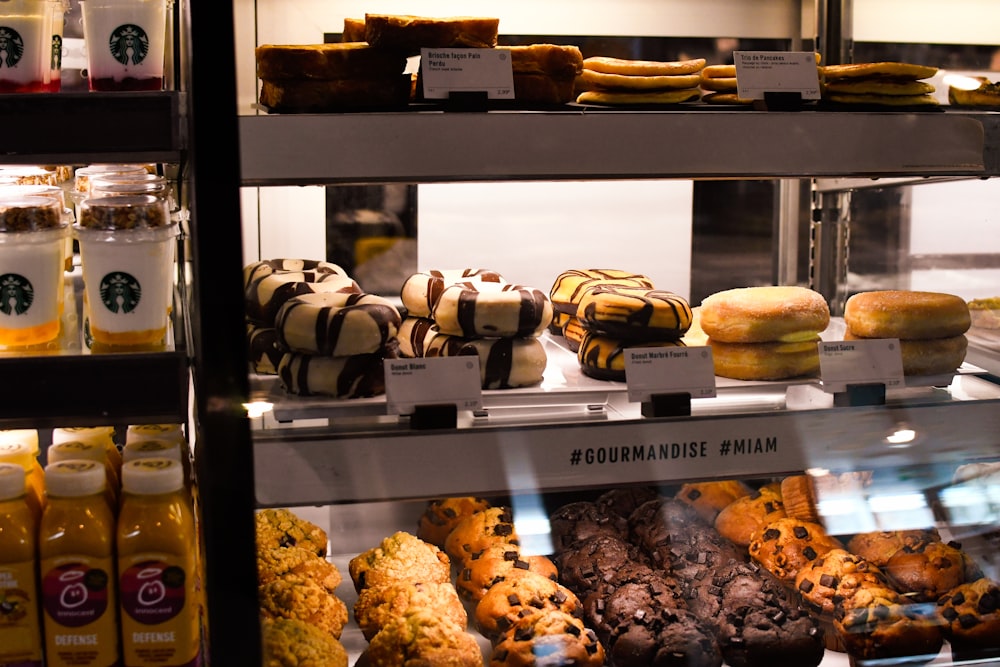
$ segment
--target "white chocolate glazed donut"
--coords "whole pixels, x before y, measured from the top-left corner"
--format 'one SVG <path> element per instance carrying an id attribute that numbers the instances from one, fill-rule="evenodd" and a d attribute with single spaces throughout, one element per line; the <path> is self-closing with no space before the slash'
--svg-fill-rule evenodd
<path id="1" fill-rule="evenodd" d="M 347 276 L 347 272 L 337 264 L 319 260 L 279 258 L 254 262 L 245 266 L 243 271 L 244 289 L 248 287 L 254 280 L 273 273 L 286 272 L 291 272 L 295 273 L 309 271 L 321 274 L 332 273 Z"/>
<path id="2" fill-rule="evenodd" d="M 447 286 L 460 282 L 489 282 L 502 284 L 506 282 L 500 274 L 492 270 L 467 268 L 452 270 L 433 270 L 413 274 L 407 278 L 401 289 L 401 299 L 409 317 L 430 317 L 434 306 L 441 294 Z"/>
<path id="3" fill-rule="evenodd" d="M 331 273 L 308 272 L 281 272 L 269 274 L 255 279 L 246 290 L 246 315 L 251 321 L 268 326 L 274 326 L 275 320 L 278 310 L 284 302 L 293 297 L 304 294 L 319 292 L 361 293 L 363 289 L 349 276 Z"/>
<path id="4" fill-rule="evenodd" d="M 964 334 L 970 328 L 971 320 L 968 305 L 962 298 L 950 294 L 922 291 L 887 290 L 863 292 L 852 295 L 845 304 L 844 319 L 849 331 L 858 337 L 873 338 L 927 339 L 952 337 Z"/>
<path id="5" fill-rule="evenodd" d="M 320 292 L 293 297 L 285 302 L 278 311 L 275 321 L 279 344 L 289 351 L 330 356 L 347 356 L 376 352 L 397 334 L 401 319 L 399 312 L 390 300 L 371 294 L 353 294 Z"/>
<path id="6" fill-rule="evenodd" d="M 716 341 L 709 337 L 707 344 L 711 347 L 715 374 L 720 377 L 742 380 L 779 380 L 818 374 L 820 367 L 818 345 L 820 339 L 817 334 L 811 340 L 791 342 L 731 343 Z"/>
<path id="7" fill-rule="evenodd" d="M 732 343 L 791 342 L 812 340 L 828 326 L 830 318 L 829 308 L 823 296 L 811 289 L 795 286 L 763 286 L 731 289 L 712 294 L 703 300 L 700 309 L 700 322 L 702 330 L 714 341 Z"/>
<path id="8" fill-rule="evenodd" d="M 618 285 L 600 285 L 586 291 L 580 299 L 576 316 L 587 329 L 604 335 L 626 339 L 644 340 L 667 339 L 679 339 L 689 328 L 692 321 L 691 307 L 684 298 L 671 292 L 640 287 L 630 287 Z"/>
<path id="9" fill-rule="evenodd" d="M 323 395 L 339 398 L 351 398 L 368 397 L 383 394 L 385 390 L 384 368 L 383 361 L 393 355 L 387 351 L 343 357 L 330 357 L 292 353 L 285 353 L 278 366 L 278 376 L 284 389 L 289 393 L 299 395 Z"/>
<path id="10" fill-rule="evenodd" d="M 441 332 L 468 338 L 483 337 L 531 337 L 540 335 L 550 324 L 553 312 L 550 300 L 541 290 L 518 285 L 481 282 L 467 282 L 450 285 L 444 289 L 434 306 L 431 315 Z"/>
<path id="11" fill-rule="evenodd" d="M 278 345 L 277 331 L 272 327 L 261 327 L 247 321 L 246 327 L 247 335 L 247 345 L 250 364 L 255 373 L 273 375 L 277 373 L 277 368 L 284 351 Z"/>

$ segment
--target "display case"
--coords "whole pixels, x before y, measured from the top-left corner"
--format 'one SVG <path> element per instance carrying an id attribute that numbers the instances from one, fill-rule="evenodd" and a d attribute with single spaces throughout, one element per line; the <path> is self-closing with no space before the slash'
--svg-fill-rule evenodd
<path id="1" fill-rule="evenodd" d="M 513 509 L 524 546 L 541 555 L 553 550 L 547 518 L 560 505 L 613 489 L 652 487 L 669 496 L 689 481 L 735 479 L 760 487 L 791 475 L 868 472 L 865 489 L 827 504 L 825 520 L 839 535 L 895 527 L 932 527 L 963 543 L 987 575 L 996 578 L 996 482 L 961 475 L 959 466 L 1000 460 L 1000 354 L 991 339 L 971 341 L 966 363 L 956 373 L 891 389 L 877 404 L 843 404 L 817 381 L 751 382 L 717 380 L 716 397 L 692 400 L 689 413 L 648 415 L 623 384 L 584 378 L 573 355 L 557 337 L 543 336 L 549 366 L 539 387 L 484 391 L 482 409 L 457 413 L 454 428 L 417 428 L 410 418 L 389 413 L 385 397 L 341 400 L 289 396 L 275 378 L 248 372 L 240 269 L 255 259 L 316 256 L 326 232 L 326 187 L 393 183 L 418 188 L 418 207 L 449 201 L 478 212 L 510 196 L 460 188 L 520 183 L 531 189 L 573 185 L 557 199 L 570 215 L 501 221 L 520 234 L 553 231 L 531 278 L 546 290 L 556 274 L 583 261 L 624 263 L 643 246 L 654 246 L 643 259 L 681 294 L 694 268 L 686 251 L 680 272 L 656 263 L 657 244 L 689 246 L 698 222 L 651 214 L 633 202 L 690 206 L 694 186 L 737 179 L 770 184 L 777 202 L 765 257 L 733 255 L 719 266 L 737 287 L 747 280 L 733 269 L 736 258 L 767 265 L 770 283 L 801 283 L 824 291 L 835 317 L 828 339 L 837 339 L 845 294 L 872 285 L 843 274 L 842 254 L 854 246 L 843 236 L 870 190 L 908 192 L 942 182 L 990 186 L 1000 174 L 1000 115 L 992 111 L 784 111 L 680 109 L 451 112 L 403 111 L 281 115 L 259 110 L 252 53 L 258 43 L 317 43 L 369 8 L 349 1 L 332 5 L 238 1 L 228 10 L 183 2 L 178 9 L 181 83 L 176 91 L 147 95 L 2 96 L 0 106 L 29 126 L 47 128 L 30 138 L 10 124 L 2 136 L 10 161 L 23 163 L 134 160 L 176 164 L 183 175 L 192 216 L 176 331 L 182 334 L 178 350 L 150 355 L 82 355 L 0 359 L 6 377 L 3 420 L 11 426 L 191 420 L 205 540 L 210 664 L 256 665 L 261 662 L 253 517 L 255 509 L 291 508 L 329 532 L 332 561 L 346 574 L 349 560 L 397 530 L 413 532 L 428 500 L 445 496 L 479 495 Z M 633 3 L 614 10 L 580 3 L 483 3 L 475 12 L 500 15 L 502 33 L 570 40 L 579 35 L 765 40 L 772 49 L 812 49 L 818 26 L 852 17 L 856 31 L 837 46 L 869 40 L 886 2 L 863 7 L 778 1 L 755 3 Z M 663 192 L 616 190 L 607 195 L 623 219 L 614 223 L 630 241 L 569 255 L 568 229 L 607 182 L 666 188 Z M 936 16 L 935 35 L 909 34 L 885 41 L 990 45 L 995 11 L 972 23 L 922 5 Z M 986 245 L 957 253 L 950 265 L 972 259 L 982 275 L 947 271 L 947 289 L 971 298 L 994 293 L 997 250 Z M 420 248 L 420 270 L 491 263 L 505 245 L 484 243 Z M 446 238 L 453 212 L 421 216 L 420 236 Z M 353 621 L 341 635 L 353 665 L 367 644 Z M 56 122 L 70 112 L 100 118 L 95 134 Z M 420 9 L 434 15 L 470 14 L 466 5 L 431 1 Z M 357 596 L 348 579 L 336 592 L 350 608 Z M 949 260 L 937 256 L 916 269 L 935 272 Z M 846 655 L 829 651 L 823 665 L 848 664 Z M 444 232 L 423 224 L 435 216 L 444 221 Z M 407 2 L 380 9 L 416 13 Z M 952 664 L 944 650 L 933 663 Z"/>

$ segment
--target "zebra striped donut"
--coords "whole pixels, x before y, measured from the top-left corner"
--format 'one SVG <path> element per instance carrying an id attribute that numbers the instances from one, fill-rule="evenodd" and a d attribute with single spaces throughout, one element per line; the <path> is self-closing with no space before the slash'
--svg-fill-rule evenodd
<path id="1" fill-rule="evenodd" d="M 616 285 L 605 285 L 592 288 L 582 295 L 576 314 L 586 328 L 609 336 L 642 340 L 679 338 L 690 328 L 692 320 L 691 307 L 685 299 L 669 291 Z"/>
<path id="2" fill-rule="evenodd" d="M 468 338 L 485 337 L 538 337 L 551 323 L 553 312 L 551 302 L 541 290 L 518 285 L 483 282 L 464 282 L 446 287 L 435 304 L 431 315 L 441 332 Z"/>
<path id="3" fill-rule="evenodd" d="M 398 311 L 390 300 L 371 294 L 317 292 L 294 297 L 285 302 L 278 311 L 275 321 L 279 344 L 289 351 L 330 356 L 348 356 L 376 352 L 395 336 L 402 321 Z"/>
<path id="4" fill-rule="evenodd" d="M 386 355 L 380 352 L 342 357 L 331 357 L 292 353 L 285 353 L 278 366 L 278 376 L 283 387 L 289 393 L 299 395 L 322 395 L 345 399 L 375 396 L 385 393 L 385 378 L 383 361 Z"/>
<path id="5" fill-rule="evenodd" d="M 425 272 L 415 273 L 408 277 L 401 289 L 401 299 L 408 315 L 415 317 L 430 317 L 434 306 L 444 289 L 450 285 L 461 282 L 488 282 L 501 284 L 506 282 L 500 274 L 494 271 L 486 269 L 459 269 L 455 270 L 432 270 Z"/>
<path id="6" fill-rule="evenodd" d="M 346 271 L 337 264 L 318 260 L 298 259 L 273 259 L 258 261 L 245 266 L 243 271 L 244 289 L 248 288 L 254 280 L 274 273 L 285 272 L 298 272 L 311 271 L 321 274 L 331 273 L 341 275 L 347 275 Z"/>
<path id="7" fill-rule="evenodd" d="M 575 316 L 580 299 L 587 290 L 600 285 L 609 284 L 653 288 L 653 283 L 647 276 L 616 269 L 572 269 L 564 272 L 557 277 L 550 291 L 550 298 L 556 311 Z"/>
<path id="8" fill-rule="evenodd" d="M 281 272 L 265 275 L 254 280 L 247 288 L 245 294 L 245 307 L 247 319 L 266 326 L 274 326 L 277 312 L 283 303 L 292 297 L 308 293 L 323 292 L 362 293 L 360 286 L 349 276 L 331 273 L 320 273 L 313 271 L 303 272 Z"/>
<path id="9" fill-rule="evenodd" d="M 481 389 L 503 389 L 536 385 L 542 381 L 548 359 L 539 338 L 465 338 L 441 333 L 429 318 L 405 318 L 398 334 L 401 357 L 445 357 L 467 355 L 477 355 L 480 360 Z"/>
<path id="10" fill-rule="evenodd" d="M 271 327 L 260 327 L 248 321 L 246 325 L 248 355 L 250 364 L 254 371 L 259 374 L 273 375 L 277 373 L 277 368 L 284 351 L 278 347 L 276 330 Z"/>
<path id="11" fill-rule="evenodd" d="M 604 336 L 588 331 L 583 337 L 578 350 L 578 359 L 582 372 L 586 375 L 601 380 L 626 381 L 625 362 L 625 349 L 632 347 L 686 347 L 681 340 L 661 340 L 647 341 L 625 340 Z"/>

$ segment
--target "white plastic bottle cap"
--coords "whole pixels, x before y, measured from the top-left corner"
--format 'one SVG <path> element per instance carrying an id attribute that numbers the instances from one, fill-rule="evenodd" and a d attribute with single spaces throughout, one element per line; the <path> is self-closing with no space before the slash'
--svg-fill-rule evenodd
<path id="1" fill-rule="evenodd" d="M 130 425 L 127 430 L 125 440 L 126 444 L 140 440 L 156 439 L 161 440 L 174 440 L 178 442 L 187 442 L 183 432 L 183 428 L 181 424 L 140 424 L 138 425 Z"/>
<path id="2" fill-rule="evenodd" d="M 113 442 L 114 430 L 114 426 L 101 426 L 97 427 L 71 427 L 57 428 L 53 429 L 52 438 L 52 443 L 56 444 L 67 441 L 94 442 L 105 444 L 109 442 Z"/>
<path id="3" fill-rule="evenodd" d="M 104 466 L 94 461 L 79 459 L 72 459 L 48 464 L 45 468 L 45 481 L 48 495 L 58 497 L 77 497 L 103 493 L 106 487 L 106 475 Z"/>
<path id="4" fill-rule="evenodd" d="M 143 458 L 167 458 L 182 462 L 181 444 L 173 440 L 155 439 L 145 439 L 127 442 L 122 451 L 122 458 L 124 463 Z"/>
<path id="5" fill-rule="evenodd" d="M 13 430 L 0 430 L 0 444 L 9 443 L 22 442 L 28 445 L 33 456 L 37 456 L 40 450 L 38 433 L 36 429 L 15 429 Z"/>
<path id="6" fill-rule="evenodd" d="M 79 440 L 65 440 L 62 442 L 58 442 L 49 446 L 47 453 L 49 463 L 56 463 L 73 459 L 81 459 L 103 463 L 107 458 L 107 453 L 103 446 L 93 442 L 86 442 Z"/>
<path id="7" fill-rule="evenodd" d="M 35 455 L 29 442 L 16 440 L 4 441 L 0 440 L 0 462 L 17 464 L 26 470 L 35 465 Z"/>
<path id="8" fill-rule="evenodd" d="M 151 495 L 171 493 L 184 488 L 184 475 L 183 468 L 180 462 L 169 458 L 141 458 L 124 463 L 122 469 L 122 485 L 124 493 L 143 495 Z"/>
<path id="9" fill-rule="evenodd" d="M 0 501 L 10 500 L 25 495 L 26 487 L 26 474 L 24 469 L 20 465 L 9 463 L 0 463 Z"/>

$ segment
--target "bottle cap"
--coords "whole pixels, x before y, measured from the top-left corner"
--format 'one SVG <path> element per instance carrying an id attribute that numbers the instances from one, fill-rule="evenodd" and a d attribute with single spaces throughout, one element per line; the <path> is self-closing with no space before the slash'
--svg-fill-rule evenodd
<path id="1" fill-rule="evenodd" d="M 48 464 L 45 468 L 45 481 L 48 495 L 58 497 L 79 497 L 103 493 L 106 487 L 106 474 L 103 465 L 93 461 L 80 459 L 73 459 Z"/>
<path id="2" fill-rule="evenodd" d="M 32 447 L 29 442 L 12 440 L 8 441 L 0 440 L 0 462 L 16 464 L 20 466 L 26 471 L 32 468 L 35 463 L 35 455 L 32 450 Z"/>
<path id="3" fill-rule="evenodd" d="M 13 499 L 25 495 L 26 484 L 25 483 L 26 474 L 24 468 L 19 465 L 10 463 L 0 463 L 0 501 Z"/>
<path id="4" fill-rule="evenodd" d="M 144 439 L 127 442 L 122 451 L 123 462 L 127 462 L 143 458 L 167 458 L 181 462 L 182 458 L 181 447 L 179 443 L 175 441 L 162 439 Z"/>
<path id="5" fill-rule="evenodd" d="M 106 451 L 103 446 L 95 442 L 75 441 L 70 440 L 50 445 L 47 450 L 47 462 L 52 463 L 74 459 L 79 459 L 95 461 L 103 464 L 106 460 Z"/>
<path id="6" fill-rule="evenodd" d="M 0 430 L 0 444 L 11 442 L 22 442 L 28 445 L 33 456 L 37 456 L 40 453 L 38 431 L 35 429 L 16 429 L 14 430 Z"/>
<path id="7" fill-rule="evenodd" d="M 180 462 L 169 458 L 141 458 L 124 463 L 122 469 L 122 481 L 123 491 L 130 494 L 151 495 L 171 493 L 184 488 L 184 477 L 183 468 Z"/>
<path id="8" fill-rule="evenodd" d="M 54 444 L 66 441 L 97 442 L 104 444 L 111 442 L 113 445 L 114 426 L 99 426 L 97 427 L 71 427 L 57 428 L 53 429 L 52 438 L 52 443 Z"/>
<path id="9" fill-rule="evenodd" d="M 181 424 L 140 424 L 136 425 L 130 425 L 127 430 L 125 440 L 127 444 L 134 441 L 151 439 L 164 440 L 171 440 L 186 443 L 186 438 L 183 432 L 183 428 Z"/>

